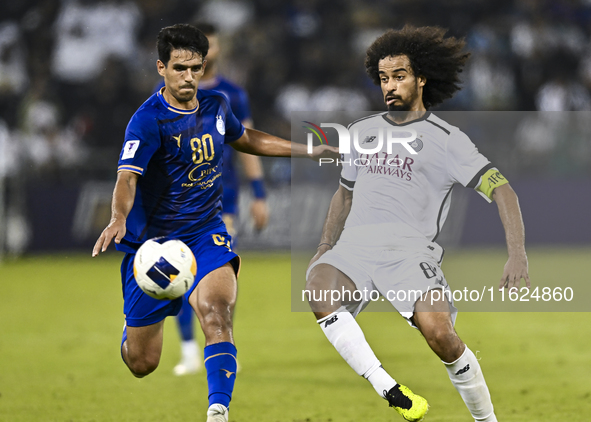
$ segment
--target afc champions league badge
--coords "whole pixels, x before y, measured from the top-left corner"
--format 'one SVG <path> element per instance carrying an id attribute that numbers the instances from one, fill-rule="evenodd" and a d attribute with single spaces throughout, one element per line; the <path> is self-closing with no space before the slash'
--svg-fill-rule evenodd
<path id="1" fill-rule="evenodd" d="M 423 142 L 418 138 L 417 137 L 414 141 L 409 143 L 410 146 L 417 152 L 418 152 L 423 149 Z"/>
<path id="2" fill-rule="evenodd" d="M 225 124 L 221 115 L 217 115 L 219 116 L 216 116 L 216 128 L 217 130 L 222 136 L 225 135 Z"/>

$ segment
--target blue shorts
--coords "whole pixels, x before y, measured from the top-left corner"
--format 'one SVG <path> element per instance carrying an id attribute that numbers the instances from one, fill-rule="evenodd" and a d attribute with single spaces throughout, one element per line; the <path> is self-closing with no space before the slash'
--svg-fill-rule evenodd
<path id="1" fill-rule="evenodd" d="M 240 263 L 239 257 L 230 249 L 231 237 L 225 230 L 218 233 L 206 233 L 189 241 L 182 239 L 192 251 L 197 261 L 197 273 L 194 284 L 183 297 L 173 300 L 157 300 L 144 293 L 136 283 L 133 273 L 133 262 L 136 254 L 126 253 L 121 266 L 122 285 L 124 304 L 124 312 L 127 326 L 136 327 L 151 325 L 161 321 L 168 316 L 173 316 L 178 314 L 181 308 L 183 300 L 187 300 L 201 279 L 214 270 L 230 262 L 238 275 Z"/>

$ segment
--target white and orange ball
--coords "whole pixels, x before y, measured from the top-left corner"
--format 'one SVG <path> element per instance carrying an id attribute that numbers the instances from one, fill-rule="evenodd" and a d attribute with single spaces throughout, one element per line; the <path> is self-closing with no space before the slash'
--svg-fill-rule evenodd
<path id="1" fill-rule="evenodd" d="M 161 237 L 148 240 L 142 244 L 138 250 L 134 260 L 134 276 L 139 287 L 147 294 L 155 299 L 166 300 L 176 299 L 188 291 L 193 284 L 197 268 L 195 257 L 189 247 L 180 240 Z"/>

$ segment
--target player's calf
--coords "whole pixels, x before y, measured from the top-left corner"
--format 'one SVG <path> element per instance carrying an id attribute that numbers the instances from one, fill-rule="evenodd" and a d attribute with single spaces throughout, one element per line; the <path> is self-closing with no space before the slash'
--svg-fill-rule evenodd
<path id="1" fill-rule="evenodd" d="M 445 296 L 438 296 L 440 290 L 428 291 L 415 305 L 415 312 L 412 318 L 413 322 L 422 334 L 430 347 L 443 362 L 451 362 L 457 359 L 464 351 L 465 346 L 455 331 L 450 310 L 450 305 Z M 438 300 L 433 300 L 434 296 L 438 297 Z"/>
<path id="2" fill-rule="evenodd" d="M 206 344 L 209 344 L 226 341 L 227 342 L 232 340 L 234 302 L 233 304 L 221 298 L 205 304 L 200 304 L 201 315 L 200 318 L 200 323 L 206 339 Z"/>
<path id="3" fill-rule="evenodd" d="M 203 278 L 189 298 L 189 302 L 196 312 L 206 339 L 206 346 L 204 350 L 204 365 L 206 369 L 209 395 L 208 393 L 210 409 L 217 409 L 215 414 L 208 414 L 208 420 L 219 422 L 227 420 L 227 412 L 232 396 L 237 370 L 237 350 L 233 343 L 233 327 L 232 320 L 236 299 L 236 275 L 232 266 L 228 263 L 213 271 Z M 221 409 L 227 409 L 221 413 L 217 411 Z"/>
<path id="4" fill-rule="evenodd" d="M 475 421 L 490 422 L 497 422 L 488 388 L 481 370 L 479 363 L 474 354 L 461 340 L 454 329 L 450 312 L 446 311 L 449 304 L 443 301 L 435 302 L 431 301 L 428 294 L 421 301 L 416 302 L 413 320 L 425 338 L 430 347 L 439 357 L 446 367 L 450 380 L 462 398 Z"/>
<path id="5" fill-rule="evenodd" d="M 443 324 L 439 325 L 433 325 L 426 328 L 423 325 L 420 329 L 429 346 L 440 359 L 445 362 L 451 362 L 457 359 L 464 352 L 465 346 L 453 328 L 449 329 Z"/>
<path id="6" fill-rule="evenodd" d="M 233 342 L 232 333 L 233 325 L 232 320 L 237 294 L 237 286 L 236 275 L 233 268 L 230 263 L 226 264 L 210 273 L 203 278 L 189 297 L 189 302 L 195 311 L 206 339 L 206 345 L 224 342 Z"/>

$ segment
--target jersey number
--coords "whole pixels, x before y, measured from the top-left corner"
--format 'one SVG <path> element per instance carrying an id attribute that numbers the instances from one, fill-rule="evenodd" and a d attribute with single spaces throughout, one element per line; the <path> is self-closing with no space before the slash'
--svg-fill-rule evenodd
<path id="1" fill-rule="evenodd" d="M 217 234 L 212 235 L 212 237 L 215 244 L 219 246 L 223 246 L 227 247 L 231 252 L 231 245 L 229 240 L 227 240 L 224 236 Z"/>
<path id="2" fill-rule="evenodd" d="M 201 138 L 191 138 L 190 144 L 192 151 L 192 159 L 195 164 L 200 164 L 204 161 L 211 161 L 214 157 L 215 153 L 212 135 L 206 134 Z"/>
<path id="3" fill-rule="evenodd" d="M 421 262 L 419 265 L 427 279 L 429 279 L 435 276 L 436 276 L 436 270 L 437 269 L 425 262 Z"/>

